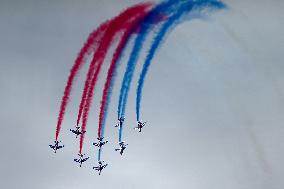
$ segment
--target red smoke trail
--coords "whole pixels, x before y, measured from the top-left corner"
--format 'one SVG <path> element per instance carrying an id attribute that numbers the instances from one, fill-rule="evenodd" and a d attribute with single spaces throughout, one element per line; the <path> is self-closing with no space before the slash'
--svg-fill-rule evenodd
<path id="1" fill-rule="evenodd" d="M 140 14 L 139 17 L 130 24 L 129 24 L 127 29 L 124 32 L 116 49 L 112 59 L 111 64 L 108 70 L 107 77 L 106 81 L 104 85 L 103 94 L 101 102 L 99 119 L 98 136 L 99 137 L 101 136 L 101 132 L 103 121 L 104 115 L 105 117 L 104 112 L 108 95 L 110 88 L 111 83 L 116 66 L 116 65 L 121 54 L 124 48 L 129 37 L 132 33 L 138 29 L 139 25 L 148 12 L 144 12 Z"/>
<path id="2" fill-rule="evenodd" d="M 102 65 L 106 54 L 109 48 L 112 43 L 115 36 L 117 34 L 122 30 L 129 27 L 129 25 L 138 18 L 139 18 L 140 14 L 144 14 L 145 12 L 151 5 L 150 3 L 143 3 L 145 4 L 140 4 L 129 8 L 123 12 L 118 16 L 111 20 L 108 28 L 104 35 L 104 36 L 100 44 L 93 57 L 93 59 L 90 66 L 89 71 L 93 73 L 95 71 L 93 78 L 88 73 L 87 79 L 85 84 L 85 88 L 89 88 L 83 112 L 83 117 L 82 130 L 81 128 L 82 133 L 85 131 L 87 122 L 88 114 L 91 102 L 92 102 L 93 93 L 100 71 Z M 83 152 L 82 151 L 84 136 L 85 135 L 81 133 L 80 142 L 80 149 L 79 153 Z M 90 79 L 91 81 L 91 85 L 89 85 Z M 130 21 L 129 18 L 133 18 Z M 126 21 L 129 20 L 129 22 Z"/>
<path id="3" fill-rule="evenodd" d="M 86 58 L 91 52 L 92 48 L 96 50 L 96 47 L 100 41 L 100 37 L 102 37 L 102 33 L 106 28 L 108 24 L 109 23 L 104 23 L 97 29 L 90 34 L 87 40 L 82 48 L 79 53 L 71 70 L 65 87 L 64 94 L 62 98 L 60 109 L 57 122 L 56 131 L 56 140 L 58 140 L 58 136 L 60 131 L 66 108 L 72 88 L 73 82 L 75 77 L 78 73 L 82 66 L 85 62 Z"/>
<path id="4" fill-rule="evenodd" d="M 76 125 L 78 126 L 82 115 L 83 110 L 85 103 L 88 90 L 89 89 L 89 80 L 86 80 L 85 82 L 85 86 L 88 86 L 88 87 L 84 87 L 83 93 L 82 95 L 78 113 Z M 101 38 L 103 38 L 104 34 L 103 36 L 104 33 L 107 29 L 109 27 L 110 21 L 108 21 L 106 22 L 100 26 L 97 30 L 101 31 L 99 33 Z M 89 69 L 88 76 L 90 75 L 90 78 L 93 72 L 91 73 L 89 73 L 93 70 Z M 100 43 L 101 40 L 100 40 L 98 41 L 96 42 L 99 43 Z M 97 49 L 94 49 L 94 51 L 95 53 Z M 91 65 L 90 66 L 91 68 Z"/>

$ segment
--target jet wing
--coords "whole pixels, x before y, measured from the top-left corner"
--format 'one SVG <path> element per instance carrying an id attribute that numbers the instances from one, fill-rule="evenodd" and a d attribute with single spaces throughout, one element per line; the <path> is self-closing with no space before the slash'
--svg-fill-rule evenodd
<path id="1" fill-rule="evenodd" d="M 85 158 L 81 161 L 83 162 L 87 161 L 89 158 L 89 157 Z"/>
<path id="2" fill-rule="evenodd" d="M 100 167 L 94 167 L 92 168 L 98 171 L 100 170 Z"/>
<path id="3" fill-rule="evenodd" d="M 98 147 L 100 145 L 97 143 L 93 143 L 93 145 Z"/>

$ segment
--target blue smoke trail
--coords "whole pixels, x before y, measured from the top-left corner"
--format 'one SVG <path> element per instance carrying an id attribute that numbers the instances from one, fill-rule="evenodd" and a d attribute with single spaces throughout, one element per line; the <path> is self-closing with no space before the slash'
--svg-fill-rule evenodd
<path id="1" fill-rule="evenodd" d="M 102 160 L 101 159 L 101 149 L 99 149 L 98 152 L 98 161 Z"/>
<path id="2" fill-rule="evenodd" d="M 167 0 L 157 5 L 156 7 L 152 9 L 148 15 L 147 15 L 142 23 L 139 33 L 135 40 L 133 49 L 132 50 L 123 79 L 122 85 L 121 86 L 119 99 L 118 110 L 118 119 L 122 117 L 124 117 L 127 101 L 128 94 L 133 75 L 140 51 L 141 51 L 143 43 L 145 39 L 154 25 L 159 16 L 162 16 L 171 14 L 176 8 L 179 4 L 183 2 L 183 0 L 179 1 L 175 0 Z M 123 130 L 122 125 L 119 130 L 119 142 L 122 142 L 122 136 Z"/>
<path id="3" fill-rule="evenodd" d="M 181 18 L 184 14 L 191 12 L 194 10 L 198 9 L 198 13 L 204 8 L 222 9 L 226 6 L 221 2 L 216 0 L 207 0 L 193 1 L 191 0 L 187 2 L 177 10 L 175 14 L 168 19 L 168 21 L 163 24 L 160 30 L 154 40 L 145 60 L 139 79 L 137 88 L 136 105 L 136 117 L 138 122 L 140 119 L 140 110 L 141 98 L 142 90 L 146 74 L 147 74 L 149 67 L 157 49 L 160 45 L 160 44 L 167 33 Z"/>
<path id="4" fill-rule="evenodd" d="M 119 129 L 119 143 L 122 142 L 122 137 L 123 129 L 122 125 Z"/>
<path id="5" fill-rule="evenodd" d="M 118 110 L 118 118 L 123 117 L 124 115 L 127 101 L 128 93 L 130 85 L 135 68 L 138 57 L 139 54 L 142 48 L 143 43 L 148 34 L 152 28 L 158 16 L 170 14 L 176 7 L 179 3 L 183 2 L 183 0 L 179 1 L 175 0 L 169 0 L 159 4 L 152 10 L 150 12 L 145 18 L 142 24 L 138 35 L 135 40 L 134 46 L 131 53 L 123 79 L 122 85 L 121 86 L 119 99 Z"/>
<path id="6" fill-rule="evenodd" d="M 106 119 L 108 112 L 109 105 L 110 101 L 110 98 L 112 95 L 113 88 L 115 79 L 117 75 L 117 69 L 120 64 L 121 58 L 122 57 L 123 57 L 124 52 L 126 47 L 127 47 L 129 42 L 131 38 L 130 34 L 129 37 L 128 37 L 119 57 L 115 65 L 115 66 L 112 78 L 111 77 L 111 82 L 109 87 L 109 91 L 107 96 L 106 103 L 104 111 L 104 115 L 102 123 L 101 134 L 100 138 L 101 137 L 104 137 L 105 125 Z"/>
<path id="7" fill-rule="evenodd" d="M 176 0 L 168 0 L 158 5 L 148 14 L 144 20 L 141 28 L 140 33 L 143 33 L 143 35 L 140 35 L 140 38 L 135 40 L 141 42 L 141 44 L 137 44 L 135 41 L 136 47 L 136 49 L 141 49 L 142 45 L 143 42 L 151 25 L 155 23 L 157 16 L 163 12 L 163 14 L 168 14 L 172 11 L 169 6 L 172 5 L 176 4 Z M 123 49 L 121 54 L 117 61 L 118 61 L 116 65 L 114 70 L 115 70 L 112 78 L 111 83 L 107 97 L 107 99 L 104 111 L 104 116 L 102 124 L 101 134 L 100 138 L 104 136 L 105 127 L 105 123 L 107 115 L 110 99 L 116 75 L 117 75 L 117 68 L 126 48 L 130 40 L 130 36 L 126 42 L 126 44 Z M 125 87 L 122 87 L 120 91 L 120 96 L 119 100 L 118 117 L 119 119 L 121 116 L 121 106 L 124 93 L 124 91 Z M 123 130 L 122 125 L 119 130 L 119 142 L 122 142 L 122 136 Z M 122 83 L 126 83 L 128 77 L 132 77 L 133 73 L 132 75 L 127 74 L 129 75 L 124 75 L 124 82 Z M 98 157 L 100 160 L 101 153 L 101 149 L 98 153 Z M 127 69 L 128 70 L 132 67 L 134 67 L 129 65 Z M 137 59 L 132 61 L 135 63 Z M 175 7 L 171 7 L 172 9 Z M 128 72 L 125 73 L 129 73 L 129 71 Z"/>

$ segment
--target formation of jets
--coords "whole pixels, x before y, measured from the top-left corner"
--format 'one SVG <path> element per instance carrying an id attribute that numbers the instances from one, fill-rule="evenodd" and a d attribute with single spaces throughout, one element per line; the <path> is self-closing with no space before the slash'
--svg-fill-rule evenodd
<path id="1" fill-rule="evenodd" d="M 65 146 L 63 145 L 60 146 L 59 143 L 62 141 L 54 141 L 55 144 L 53 145 L 49 145 L 51 149 L 52 148 L 54 151 L 55 154 L 57 150 L 62 148 Z"/>
<path id="2" fill-rule="evenodd" d="M 84 158 L 85 153 L 84 155 L 79 153 L 79 155 L 78 153 L 79 159 L 74 159 L 74 161 L 80 164 L 80 168 L 82 166 L 82 162 L 83 163 L 89 159 L 89 157 Z"/>
<path id="3" fill-rule="evenodd" d="M 123 142 L 119 142 L 119 144 L 120 148 L 116 149 L 115 150 L 115 151 L 119 151 L 121 155 L 122 155 L 124 151 L 126 148 L 127 145 L 129 145 L 124 143 L 126 142 L 121 141 Z"/>
<path id="4" fill-rule="evenodd" d="M 89 158 L 90 157 L 83 157 L 86 155 L 80 153 L 78 154 L 79 158 L 74 159 L 74 161 L 80 164 L 80 168 L 82 165 L 82 163 L 86 162 Z M 93 144 L 101 150 L 102 146 L 109 142 L 107 141 L 103 141 L 104 137 L 98 137 L 98 142 L 94 142 Z M 119 148 L 115 149 L 115 151 L 119 151 L 120 155 L 122 155 L 128 144 L 127 144 L 123 141 L 121 142 L 119 142 Z M 55 142 L 54 140 L 54 145 L 49 145 L 54 151 L 55 154 L 57 150 L 63 148 L 64 146 L 65 145 L 60 145 L 58 144 L 62 142 L 56 140 Z M 99 161 L 98 164 L 99 165 L 92 168 L 96 170 L 100 173 L 99 174 L 100 176 L 101 172 L 108 164 L 104 164 L 103 165 L 104 161 Z M 76 125 L 76 129 L 70 129 L 70 131 L 76 135 L 76 138 L 80 135 L 84 134 L 87 131 L 80 131 L 80 127 Z M 133 128 L 141 132 L 142 128 L 146 125 L 146 122 L 138 121 L 137 123 L 137 127 Z M 121 129 L 125 120 L 125 118 L 124 117 L 120 117 L 118 120 L 118 123 L 114 126 L 120 129 Z"/>
<path id="5" fill-rule="evenodd" d="M 82 131 L 78 130 L 81 128 L 78 126 L 76 126 L 76 130 L 72 129 L 69 130 L 76 135 L 76 138 L 80 135 L 86 132 L 87 131 Z"/>

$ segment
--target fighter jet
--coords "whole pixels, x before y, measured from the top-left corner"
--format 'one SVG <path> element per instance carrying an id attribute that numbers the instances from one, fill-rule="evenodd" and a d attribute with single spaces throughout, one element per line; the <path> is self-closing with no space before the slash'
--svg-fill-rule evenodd
<path id="1" fill-rule="evenodd" d="M 114 150 L 116 151 L 120 151 L 121 156 L 126 148 L 127 145 L 129 145 L 124 143 L 126 142 L 121 141 L 123 142 L 119 142 L 119 144 L 120 148 Z"/>
<path id="2" fill-rule="evenodd" d="M 82 162 L 83 163 L 89 159 L 89 157 L 85 158 L 83 157 L 85 154 L 84 155 L 79 153 L 78 156 L 79 154 L 79 159 L 74 159 L 74 161 L 80 164 L 80 168 L 82 166 Z"/>
<path id="3" fill-rule="evenodd" d="M 103 162 L 105 161 L 99 161 L 98 163 L 99 165 L 95 167 L 92 168 L 96 170 L 100 173 L 99 174 L 100 176 L 101 172 L 108 164 L 104 164 L 103 166 Z"/>
<path id="4" fill-rule="evenodd" d="M 125 117 L 121 117 L 118 119 L 118 123 L 114 126 L 117 127 L 121 128 L 125 119 Z"/>
<path id="5" fill-rule="evenodd" d="M 141 132 L 142 128 L 145 126 L 146 122 L 144 122 L 138 121 L 138 123 L 137 127 L 133 128 L 140 131 L 138 132 Z"/>
<path id="6" fill-rule="evenodd" d="M 101 137 L 99 138 L 98 136 L 97 140 L 98 138 L 98 142 L 97 143 L 93 143 L 93 145 L 97 146 L 100 150 L 101 148 L 101 147 L 107 143 L 108 141 L 103 142 L 103 138 L 105 137 Z"/>
<path id="7" fill-rule="evenodd" d="M 76 126 L 76 130 L 72 129 L 70 129 L 71 132 L 75 134 L 76 134 L 76 138 L 80 135 L 86 132 L 86 131 L 81 132 L 80 130 L 79 132 L 80 127 L 78 126 Z"/>
<path id="8" fill-rule="evenodd" d="M 49 145 L 51 149 L 52 148 L 54 151 L 55 154 L 57 150 L 62 148 L 65 146 L 63 145 L 60 146 L 59 143 L 62 141 L 54 141 L 55 144 L 53 145 Z"/>

